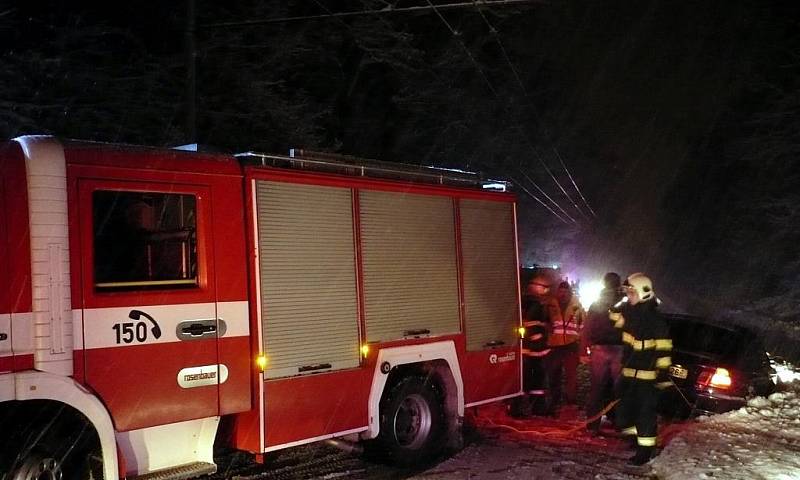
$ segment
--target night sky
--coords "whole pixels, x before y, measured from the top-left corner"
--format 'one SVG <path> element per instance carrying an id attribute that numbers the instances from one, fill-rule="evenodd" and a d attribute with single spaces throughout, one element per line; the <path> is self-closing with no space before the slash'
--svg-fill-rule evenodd
<path id="1" fill-rule="evenodd" d="M 469 169 L 518 183 L 521 262 L 559 264 L 574 279 L 595 279 L 607 270 L 648 272 L 669 309 L 797 326 L 800 301 L 800 163 L 800 2 L 546 1 L 501 5 L 398 11 L 404 8 L 457 3 L 440 0 L 328 0 L 195 2 L 194 36 L 187 35 L 189 5 L 185 2 L 62 2 L 34 0 L 0 3 L 0 129 L 3 138 L 46 132 L 60 137 L 166 146 L 197 142 L 225 151 L 260 150 L 278 154 L 299 146 L 391 161 Z M 187 66 L 192 37 L 196 53 L 195 122 L 189 122 Z M 382 9 L 385 13 L 285 21 L 279 19 Z"/>

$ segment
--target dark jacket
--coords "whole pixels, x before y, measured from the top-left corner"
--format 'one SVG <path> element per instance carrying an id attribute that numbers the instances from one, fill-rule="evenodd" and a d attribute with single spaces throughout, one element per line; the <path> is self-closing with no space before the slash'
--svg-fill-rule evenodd
<path id="1" fill-rule="evenodd" d="M 665 374 L 671 364 L 672 341 L 670 337 L 668 327 L 658 310 L 656 301 L 652 300 L 632 305 L 626 303 L 619 307 L 614 307 L 610 310 L 609 317 L 622 332 L 622 339 L 626 347 L 625 357 L 623 363 L 623 376 L 649 381 L 659 380 L 661 384 L 667 380 Z"/>
<path id="2" fill-rule="evenodd" d="M 525 333 L 522 339 L 522 352 L 523 356 L 534 357 L 541 357 L 545 355 L 550 351 L 547 345 L 549 333 L 551 329 L 551 313 L 553 300 L 549 299 L 545 303 L 534 297 L 526 296 L 523 300 L 523 326 L 525 329 Z"/>
<path id="3" fill-rule="evenodd" d="M 581 345 L 582 351 L 593 345 L 622 345 L 622 340 L 621 331 L 614 327 L 613 323 L 609 321 L 609 309 L 618 303 L 622 298 L 622 293 L 615 289 L 604 289 L 601 293 L 599 299 L 591 305 L 588 312 L 586 321 L 581 332 Z"/>

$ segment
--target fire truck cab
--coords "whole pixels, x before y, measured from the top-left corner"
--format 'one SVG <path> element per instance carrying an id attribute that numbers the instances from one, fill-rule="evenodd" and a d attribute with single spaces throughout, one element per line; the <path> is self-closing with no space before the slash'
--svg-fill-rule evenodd
<path id="1" fill-rule="evenodd" d="M 443 447 L 458 448 L 464 408 L 517 396 L 522 388 L 517 330 L 520 323 L 514 195 L 485 189 L 486 182 L 465 173 L 314 155 L 275 156 L 250 153 L 235 156 L 64 140 L 31 135 L 0 144 L 0 273 L 0 366 L 0 478 L 189 478 L 215 472 L 214 445 L 260 454 L 338 436 L 373 442 L 394 462 L 410 463 L 438 454 Z"/>

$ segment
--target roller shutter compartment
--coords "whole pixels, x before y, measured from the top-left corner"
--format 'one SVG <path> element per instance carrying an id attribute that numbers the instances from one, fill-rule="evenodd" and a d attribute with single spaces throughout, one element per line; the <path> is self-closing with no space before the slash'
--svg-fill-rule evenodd
<path id="1" fill-rule="evenodd" d="M 519 321 L 517 293 L 517 282 L 516 251 L 514 232 L 513 203 L 463 199 L 459 202 L 461 228 L 462 260 L 464 276 L 465 326 L 468 351 L 474 351 L 501 345 L 514 345 L 516 341 L 516 330 Z"/>
<path id="2" fill-rule="evenodd" d="M 365 306 L 366 334 L 368 341 L 388 341 L 407 337 L 456 333 L 460 331 L 453 203 L 450 197 L 407 193 L 361 190 L 359 194 Z"/>
<path id="3" fill-rule="evenodd" d="M 256 181 L 256 205 L 263 347 L 268 359 L 266 378 L 273 378 L 359 366 L 359 335 L 351 189 L 266 181 Z"/>

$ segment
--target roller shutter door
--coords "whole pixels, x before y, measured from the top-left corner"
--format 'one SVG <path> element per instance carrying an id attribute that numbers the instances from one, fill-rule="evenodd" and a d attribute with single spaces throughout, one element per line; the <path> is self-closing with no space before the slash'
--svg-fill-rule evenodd
<path id="1" fill-rule="evenodd" d="M 267 378 L 282 377 L 316 371 L 356 367 L 359 363 L 359 336 L 351 189 L 264 181 L 258 181 L 256 188 L 263 347 L 268 359 Z"/>
<path id="2" fill-rule="evenodd" d="M 449 197 L 378 191 L 360 191 L 361 228 L 366 327 L 367 341 L 387 341 L 414 335 L 415 331 L 428 330 L 431 335 L 459 332 L 458 286 L 454 226 L 453 201 Z"/>
<path id="3" fill-rule="evenodd" d="M 499 344 L 514 345 L 517 340 L 516 331 L 519 321 L 518 311 L 516 249 L 514 238 L 513 207 L 512 203 L 475 200 L 461 200 L 459 205 L 461 226 L 462 258 L 464 273 L 465 326 L 468 351 L 478 350 Z"/>

